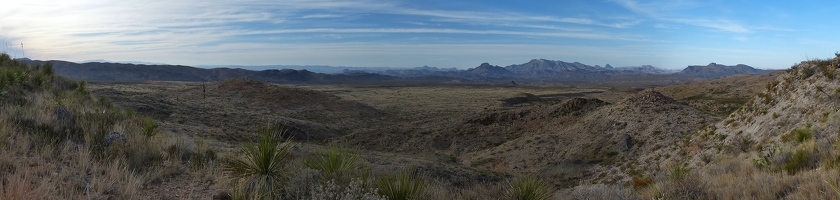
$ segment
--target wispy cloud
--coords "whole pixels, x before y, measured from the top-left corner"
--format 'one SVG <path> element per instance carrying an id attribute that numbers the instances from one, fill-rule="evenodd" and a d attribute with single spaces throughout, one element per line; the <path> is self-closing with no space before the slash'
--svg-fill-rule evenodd
<path id="1" fill-rule="evenodd" d="M 592 25 L 619 28 L 626 28 L 638 24 L 641 20 L 624 20 L 612 23 L 599 21 L 594 19 L 582 17 L 561 17 L 542 15 L 529 15 L 520 13 L 510 12 L 493 13 L 464 11 L 438 10 L 431 10 L 409 9 L 402 8 L 384 11 L 388 13 L 432 17 L 438 21 L 469 23 L 488 24 L 509 23 L 533 23 L 537 22 L 550 23 L 562 23 L 569 24 Z"/>
<path id="2" fill-rule="evenodd" d="M 305 15 L 300 18 L 307 19 L 312 19 L 329 18 L 338 18 L 345 17 L 346 15 L 328 14 L 314 14 L 310 15 Z"/>
<path id="3" fill-rule="evenodd" d="M 471 66 L 473 62 L 494 61 L 509 64 L 536 57 L 557 58 L 558 54 L 596 63 L 603 63 L 595 57 L 608 57 L 613 60 L 661 59 L 674 50 L 649 50 L 668 48 L 660 45 L 699 44 L 681 39 L 695 36 L 686 27 L 703 28 L 714 34 L 698 35 L 715 39 L 744 40 L 742 44 L 759 41 L 763 32 L 772 31 L 801 33 L 806 31 L 781 28 L 785 25 L 770 23 L 754 26 L 752 21 L 709 14 L 694 16 L 686 13 L 696 14 L 695 8 L 703 9 L 702 1 L 684 0 L 651 3 L 633 0 L 580 1 L 593 9 L 539 9 L 514 3 L 481 2 L 474 6 L 462 6 L 464 2 L 425 3 L 421 2 L 378 0 L 287 0 L 277 1 L 255 0 L 219 1 L 185 0 L 165 1 L 124 0 L 118 4 L 108 0 L 78 0 L 72 1 L 28 0 L 0 7 L 0 38 L 11 43 L 24 42 L 27 46 L 27 54 L 39 58 L 81 60 L 102 58 L 112 60 L 142 60 L 180 64 L 211 64 L 215 63 L 270 64 L 289 61 L 299 64 L 340 64 L 354 60 L 357 65 L 376 65 L 389 59 L 403 58 L 403 61 L 386 61 L 391 63 L 438 60 L 460 61 Z M 651 26 L 668 30 L 649 31 Z M 640 44 L 631 48 L 627 44 Z M 458 56 L 470 57 L 461 60 Z"/>
<path id="4" fill-rule="evenodd" d="M 313 29 L 289 29 L 262 31 L 242 32 L 239 34 L 274 34 L 297 33 L 428 33 L 451 34 L 472 34 L 485 35 L 489 34 L 496 35 L 509 35 L 532 36 L 555 37 L 563 37 L 576 38 L 593 39 L 616 40 L 637 40 L 640 38 L 634 38 L 633 36 L 591 32 L 540 32 L 518 31 L 490 30 L 476 30 L 454 29 L 437 29 L 415 28 L 375 28 L 353 29 L 318 28 L 317 28 Z"/>
<path id="5" fill-rule="evenodd" d="M 510 12 L 487 15 L 475 11 L 433 10 L 406 8 L 391 2 L 370 0 L 342 1 L 320 0 L 258 1 L 206 2 L 194 0 L 167 2 L 125 1 L 117 5 L 105 0 L 94 0 L 58 2 L 33 0 L 18 6 L 0 8 L 0 30 L 3 37 L 32 44 L 39 51 L 47 56 L 64 53 L 59 51 L 65 47 L 90 48 L 81 52 L 95 52 L 94 47 L 109 51 L 148 51 L 187 46 L 207 46 L 225 42 L 234 37 L 269 34 L 317 33 L 332 34 L 331 38 L 340 39 L 345 37 L 335 34 L 350 34 L 369 33 L 392 34 L 415 33 L 496 35 L 590 39 L 603 40 L 639 40 L 640 36 L 567 27 L 563 25 L 585 25 L 621 28 L 636 25 L 638 21 L 630 21 L 607 24 L 590 18 L 532 15 Z M 367 28 L 300 28 L 296 24 L 305 24 L 310 27 L 319 25 L 292 20 L 295 18 L 309 20 L 336 18 L 358 13 L 399 15 L 422 19 L 431 18 L 428 22 L 441 21 L 468 24 L 491 24 L 478 28 L 470 29 L 448 28 L 407 28 L 389 27 Z M 520 26 L 537 29 L 539 31 L 527 31 L 505 30 L 504 26 Z M 247 24 L 276 24 L 254 28 Z"/>
<path id="6" fill-rule="evenodd" d="M 679 16 L 669 16 L 665 13 L 677 13 L 681 10 L 692 7 L 697 5 L 697 3 L 690 1 L 673 1 L 649 3 L 640 3 L 634 0 L 611 0 L 614 2 L 633 12 L 647 16 L 655 20 L 682 24 L 686 25 L 710 28 L 721 31 L 740 33 L 750 32 L 752 30 L 732 20 L 720 19 L 704 19 L 697 16 L 693 16 L 690 18 L 686 18 Z"/>
<path id="7" fill-rule="evenodd" d="M 670 21 L 685 24 L 702 27 L 709 28 L 717 30 L 722 31 L 737 33 L 746 33 L 752 30 L 739 24 L 728 20 L 717 20 L 695 19 L 686 19 L 666 18 L 662 18 L 662 20 Z"/>

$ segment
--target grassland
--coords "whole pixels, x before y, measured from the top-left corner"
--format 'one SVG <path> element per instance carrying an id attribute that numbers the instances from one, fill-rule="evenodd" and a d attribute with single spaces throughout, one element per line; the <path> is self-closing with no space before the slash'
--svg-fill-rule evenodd
<path id="1" fill-rule="evenodd" d="M 833 75 L 834 71 L 827 67 L 797 68 L 786 73 L 732 77 L 707 81 L 697 81 L 641 90 L 641 86 L 560 86 L 439 84 L 435 85 L 278 85 L 243 79 L 203 83 L 167 82 L 120 83 L 85 83 L 52 76 L 44 66 L 25 66 L 6 59 L 0 69 L 0 99 L 3 103 L 0 163 L 4 199 L 26 197 L 61 199 L 71 198 L 164 199 L 246 198 L 267 194 L 286 199 L 402 199 L 514 199 L 517 195 L 561 199 L 757 199 L 780 198 L 791 199 L 840 198 L 837 159 L 837 119 Z M 247 159 L 266 154 L 269 168 L 248 172 Z M 124 142 L 102 147 L 103 140 L 112 132 L 124 133 Z M 754 124 L 772 124 L 792 130 L 764 129 L 763 133 L 750 133 Z M 76 121 L 62 123 L 63 115 L 62 106 Z M 268 137 L 264 129 L 284 134 Z M 46 133 L 66 134 L 57 138 Z M 795 106 L 804 103 L 820 107 Z M 784 118 L 801 119 L 794 123 Z M 256 180 L 271 180 L 268 185 Z"/>

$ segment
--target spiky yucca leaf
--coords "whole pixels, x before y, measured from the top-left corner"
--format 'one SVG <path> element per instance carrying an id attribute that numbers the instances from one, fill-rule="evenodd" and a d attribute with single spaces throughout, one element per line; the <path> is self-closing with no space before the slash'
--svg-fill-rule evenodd
<path id="1" fill-rule="evenodd" d="M 241 148 L 243 155 L 225 163 L 224 169 L 238 186 L 242 188 L 247 199 L 277 199 L 281 194 L 284 180 L 287 178 L 288 172 L 284 171 L 283 167 L 287 162 L 287 157 L 290 150 L 294 145 L 289 141 L 281 139 L 280 135 L 284 132 L 274 128 L 268 128 L 262 131 L 263 135 L 256 145 L 243 145 Z"/>
<path id="2" fill-rule="evenodd" d="M 508 199 L 519 200 L 544 200 L 549 199 L 552 195 L 548 185 L 544 182 L 537 178 L 531 177 L 524 177 L 510 184 L 507 190 L 506 195 Z"/>
<path id="3" fill-rule="evenodd" d="M 402 172 L 392 175 L 381 177 L 377 183 L 378 190 L 379 194 L 384 196 L 392 200 L 399 200 L 418 199 L 425 189 L 425 181 L 417 177 L 412 173 Z"/>
<path id="4" fill-rule="evenodd" d="M 303 162 L 305 166 L 312 169 L 318 170 L 322 173 L 323 181 L 335 180 L 343 183 L 351 181 L 350 179 L 359 177 L 366 178 L 366 171 L 359 166 L 360 157 L 354 154 L 332 147 L 326 149 L 323 155 L 310 157 Z"/>

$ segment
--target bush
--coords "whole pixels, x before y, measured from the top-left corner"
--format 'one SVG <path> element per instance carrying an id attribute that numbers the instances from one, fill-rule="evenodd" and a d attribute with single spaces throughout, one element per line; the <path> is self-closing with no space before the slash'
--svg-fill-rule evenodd
<path id="1" fill-rule="evenodd" d="M 506 196 L 510 199 L 519 200 L 545 200 L 551 198 L 552 192 L 547 184 L 541 180 L 537 178 L 531 177 L 524 177 L 510 184 L 506 192 Z"/>
<path id="2" fill-rule="evenodd" d="M 787 142 L 793 140 L 798 141 L 796 142 L 801 143 L 813 137 L 813 131 L 809 129 L 799 129 L 792 131 L 781 138 L 783 142 Z"/>
<path id="3" fill-rule="evenodd" d="M 787 172 L 791 174 L 794 174 L 808 167 L 811 160 L 810 155 L 809 153 L 804 150 L 800 149 L 795 152 L 792 157 L 791 160 L 783 164 L 783 169 Z"/>
<path id="4" fill-rule="evenodd" d="M 353 180 L 344 188 L 331 179 L 325 183 L 314 188 L 310 192 L 310 198 L 313 200 L 388 200 L 383 196 L 378 195 L 376 189 L 371 189 L 364 187 L 365 183 L 360 180 Z"/>
<path id="5" fill-rule="evenodd" d="M 747 137 L 742 136 L 738 135 L 740 136 L 736 136 L 736 138 L 733 138 L 733 145 L 734 149 L 739 151 L 741 152 L 745 152 L 749 151 L 752 147 L 754 142 L 749 138 Z"/>
<path id="6" fill-rule="evenodd" d="M 670 173 L 672 180 L 682 180 L 686 178 L 688 176 L 692 169 L 685 166 L 681 164 L 677 164 L 673 166 L 670 172 Z"/>

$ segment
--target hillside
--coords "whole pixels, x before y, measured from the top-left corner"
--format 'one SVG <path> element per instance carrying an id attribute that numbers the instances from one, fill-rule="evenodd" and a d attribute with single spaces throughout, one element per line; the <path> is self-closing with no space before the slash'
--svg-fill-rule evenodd
<path id="1" fill-rule="evenodd" d="M 122 107 L 132 109 L 166 122 L 164 127 L 176 132 L 193 133 L 206 132 L 203 130 L 211 130 L 204 136 L 213 136 L 223 140 L 238 140 L 242 138 L 236 134 L 251 131 L 267 121 L 285 124 L 288 128 L 294 130 L 295 137 L 301 140 L 317 142 L 345 134 L 351 129 L 379 120 L 382 115 L 380 111 L 360 103 L 343 100 L 337 96 L 309 90 L 279 86 L 255 80 L 238 78 L 240 79 L 228 79 L 218 82 L 177 86 L 151 92 L 139 92 L 141 87 L 122 85 L 92 90 L 94 94 L 110 98 Z M 186 123 L 190 126 L 179 125 Z"/>
<path id="2" fill-rule="evenodd" d="M 220 68 L 208 69 L 177 65 L 142 65 L 115 63 L 77 63 L 62 61 L 40 61 L 36 60 L 26 62 L 36 65 L 52 63 L 57 73 L 70 78 L 94 81 L 136 82 L 149 81 L 178 81 L 199 82 L 218 81 L 231 78 L 246 78 L 275 83 L 323 84 L 327 83 L 378 82 L 393 80 L 397 77 L 366 73 L 338 74 L 328 74 L 316 73 L 305 70 L 278 69 L 255 71 L 242 69 Z"/>
<path id="3" fill-rule="evenodd" d="M 791 140 L 808 140 L 812 139 L 830 144 L 834 143 L 838 136 L 836 131 L 840 126 L 840 114 L 837 109 L 840 105 L 836 99 L 840 93 L 840 85 L 836 80 L 836 72 L 840 62 L 840 56 L 832 60 L 805 61 L 788 70 L 785 74 L 766 84 L 762 91 L 752 98 L 742 107 L 723 120 L 715 124 L 714 133 L 726 135 L 723 144 L 732 145 L 739 143 L 745 143 L 747 150 L 764 150 L 758 147 L 778 146 L 788 148 L 794 148 L 798 146 Z M 709 152 L 716 155 L 723 152 Z"/>
<path id="4" fill-rule="evenodd" d="M 695 65 L 689 66 L 675 75 L 690 77 L 703 78 L 711 78 L 709 79 L 717 78 L 734 75 L 745 74 L 760 74 L 772 72 L 771 70 L 766 70 L 756 69 L 752 67 L 747 65 L 739 64 L 734 66 L 730 66 L 713 63 L 711 63 L 705 66 L 699 65 Z"/>
<path id="5" fill-rule="evenodd" d="M 243 77 L 212 82 L 100 82 L 89 85 L 50 74 L 51 65 L 30 66 L 8 59 L 0 63 L 0 72 L 0 105 L 5 106 L 7 128 L 0 129 L 1 138 L 13 138 L 14 142 L 4 142 L 0 166 L 23 170 L 34 163 L 49 163 L 36 172 L 0 171 L 18 178 L 35 174 L 46 179 L 58 179 L 40 172 L 62 168 L 99 170 L 112 180 L 129 181 L 112 175 L 134 169 L 131 184 L 108 190 L 104 181 L 95 184 L 95 198 L 137 198 L 139 190 L 174 198 L 182 191 L 191 191 L 190 198 L 204 198 L 234 190 L 222 172 L 226 162 L 243 154 L 236 148 L 256 140 L 259 128 L 269 122 L 284 126 L 297 145 L 285 169 L 292 180 L 283 191 L 288 199 L 313 197 L 314 188 L 326 186 L 326 181 L 312 181 L 328 176 L 307 163 L 335 149 L 342 149 L 344 157 L 358 157 L 353 169 L 362 170 L 346 174 L 343 184 L 366 173 L 379 180 L 396 171 L 411 171 L 417 179 L 427 181 L 430 199 L 483 199 L 498 197 L 509 182 L 528 176 L 540 177 L 560 198 L 591 199 L 827 199 L 840 198 L 840 170 L 840 137 L 836 134 L 840 127 L 840 86 L 837 82 L 840 56 L 834 59 L 805 61 L 786 71 L 730 76 L 710 80 L 698 79 L 662 87 L 642 89 L 632 85 L 606 85 L 542 86 L 503 84 L 419 84 L 408 82 L 385 84 L 280 85 Z M 60 163 L 45 161 L 53 158 L 43 153 L 28 154 L 31 143 L 61 150 L 87 163 L 65 160 Z M 486 64 L 461 73 L 473 73 L 475 77 L 516 76 L 505 68 Z M 64 194 L 82 195 L 69 189 L 83 184 L 64 181 L 65 186 L 47 184 L 29 189 L 53 187 L 44 197 L 60 197 Z M 114 131 L 128 138 L 125 146 L 104 149 L 100 142 Z M 545 69 L 564 69 L 560 63 L 543 62 Z M 87 173 L 70 170 L 59 172 L 57 176 Z M 103 166 L 121 166 L 104 173 Z M 22 164 L 11 161 L 24 154 Z M 143 135 L 151 128 L 155 134 Z M 21 181 L 5 177 L 4 181 Z"/>
<path id="6" fill-rule="evenodd" d="M 3 123 L 0 132 L 0 192 L 0 199 L 140 199 L 145 189 L 155 180 L 167 179 L 186 172 L 179 163 L 181 153 L 166 154 L 162 150 L 167 143 L 156 137 L 160 132 L 155 121 L 127 110 L 116 108 L 107 98 L 99 98 L 91 95 L 86 82 L 73 80 L 57 75 L 51 65 L 31 65 L 13 60 L 7 54 L 0 54 L 0 119 Z M 203 183 L 184 184 L 182 188 L 200 185 L 208 188 L 195 190 L 196 193 L 212 193 L 211 184 Z"/>
<path id="7" fill-rule="evenodd" d="M 573 187 L 583 181 L 597 183 L 627 183 L 633 174 L 660 168 L 655 163 L 667 162 L 661 155 L 676 149 L 670 147 L 706 124 L 715 121 L 714 116 L 654 91 L 644 91 L 614 102 L 606 102 L 600 99 L 575 97 L 558 100 L 546 98 L 531 98 L 530 102 L 506 109 L 485 111 L 472 114 L 457 115 L 446 120 L 430 119 L 415 121 L 400 128 L 378 128 L 354 133 L 343 139 L 357 145 L 376 150 L 432 154 L 452 157 L 462 165 L 499 172 L 515 174 L 538 174 L 559 188 Z M 557 170 L 557 166 L 563 166 L 564 170 Z"/>
<path id="8" fill-rule="evenodd" d="M 716 116 L 721 117 L 725 117 L 740 107 L 746 102 L 765 89 L 766 84 L 776 80 L 780 76 L 786 72 L 783 71 L 777 71 L 771 73 L 759 74 L 735 75 L 716 79 L 692 81 L 659 88 L 655 89 L 665 95 L 674 98 L 700 110 L 712 113 Z"/>
<path id="9" fill-rule="evenodd" d="M 767 83 L 741 107 L 719 121 L 704 127 L 676 146 L 686 156 L 674 158 L 672 162 L 686 164 L 678 170 L 692 170 L 680 178 L 660 179 L 649 188 L 648 192 L 659 190 L 658 195 L 674 197 L 680 196 L 701 199 L 831 199 L 840 198 L 840 175 L 837 170 L 840 166 L 837 131 L 840 126 L 840 114 L 837 109 L 840 105 L 836 100 L 840 91 L 840 86 L 837 82 L 837 69 L 840 65 L 840 55 L 834 59 L 805 61 L 780 74 L 772 81 Z M 672 168 L 671 177 L 678 168 Z M 654 191 L 648 197 L 658 194 Z"/>

